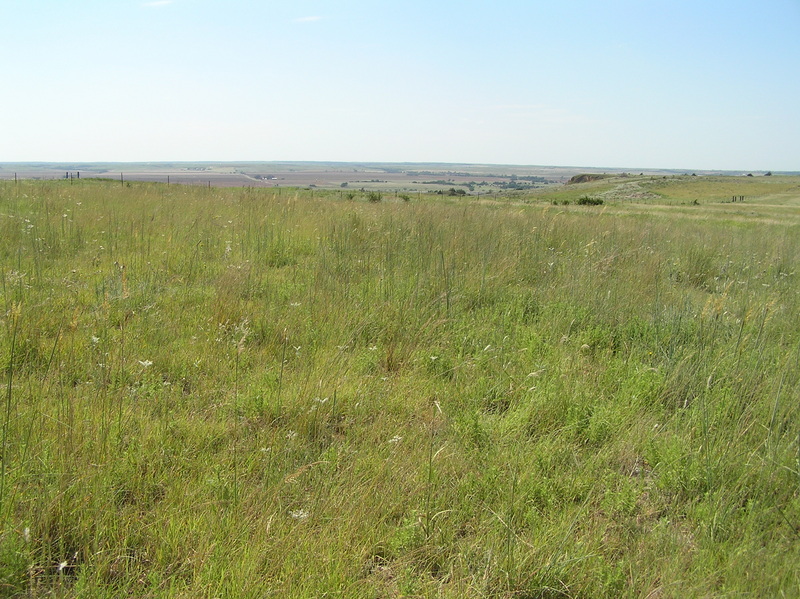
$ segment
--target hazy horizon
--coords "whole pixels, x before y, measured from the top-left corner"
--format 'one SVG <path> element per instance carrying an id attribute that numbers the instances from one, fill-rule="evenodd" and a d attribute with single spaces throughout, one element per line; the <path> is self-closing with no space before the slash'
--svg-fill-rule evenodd
<path id="1" fill-rule="evenodd" d="M 633 165 L 585 165 L 493 163 L 485 162 L 479 163 L 432 161 L 371 161 L 367 160 L 355 161 L 323 160 L 227 160 L 223 161 L 207 160 L 110 161 L 104 160 L 91 161 L 71 160 L 49 161 L 32 160 L 28 161 L 0 161 L 0 167 L 16 166 L 67 167 L 92 167 L 112 165 L 141 167 L 146 166 L 163 167 L 173 165 L 181 166 L 196 165 L 218 166 L 269 165 L 309 165 L 349 167 L 355 166 L 400 167 L 428 166 L 435 167 L 468 167 L 481 168 L 504 167 L 516 169 L 555 169 L 569 171 L 596 171 L 623 172 L 634 174 L 641 172 L 723 173 L 724 174 L 755 173 L 773 173 L 800 174 L 800 170 L 752 169 L 700 169 L 688 167 L 645 167 Z"/>
<path id="2" fill-rule="evenodd" d="M 491 6 L 446 0 L 432 5 L 415 0 L 377 5 L 358 0 L 335 3 L 305 0 L 275 7 L 249 0 L 131 0 L 60 2 L 45 0 L 35 3 L 9 2 L 0 25 L 0 46 L 11 59 L 4 72 L 8 88 L 0 118 L 0 161 L 8 163 L 175 162 L 305 162 L 469 164 L 634 169 L 797 172 L 800 168 L 800 112 L 796 107 L 800 84 L 796 73 L 800 58 L 800 2 L 639 2 L 623 0 L 603 4 L 581 0 L 557 4 L 501 0 Z"/>

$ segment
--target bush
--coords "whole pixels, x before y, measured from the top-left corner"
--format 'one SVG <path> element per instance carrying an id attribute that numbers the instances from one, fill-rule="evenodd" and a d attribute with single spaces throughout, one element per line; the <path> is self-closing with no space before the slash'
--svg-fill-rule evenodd
<path id="1" fill-rule="evenodd" d="M 588 196 L 581 196 L 577 201 L 577 205 L 590 205 L 594 206 L 597 205 L 601 205 L 605 202 L 600 198 L 595 198 Z"/>

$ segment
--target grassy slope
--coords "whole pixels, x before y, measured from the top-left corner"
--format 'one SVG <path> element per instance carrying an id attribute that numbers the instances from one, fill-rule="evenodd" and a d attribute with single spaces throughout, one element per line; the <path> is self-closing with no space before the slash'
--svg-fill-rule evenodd
<path id="1" fill-rule="evenodd" d="M 610 200 L 602 207 L 552 206 L 551 201 L 602 193 L 628 181 L 608 181 L 502 205 L 463 200 L 373 204 L 340 200 L 338 194 L 109 184 L 91 181 L 0 185 L 0 258 L 2 266 L 0 358 L 5 370 L 0 505 L 0 596 L 397 597 L 595 597 L 788 596 L 800 593 L 800 484 L 797 395 L 800 389 L 799 218 L 797 180 L 774 177 L 746 190 L 747 206 L 711 203 L 731 194 L 728 183 L 684 178 L 641 183 L 661 200 Z"/>

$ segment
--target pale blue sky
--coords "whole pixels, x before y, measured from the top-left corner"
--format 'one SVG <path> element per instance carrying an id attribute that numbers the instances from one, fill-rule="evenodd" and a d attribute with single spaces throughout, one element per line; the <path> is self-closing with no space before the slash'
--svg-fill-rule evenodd
<path id="1" fill-rule="evenodd" d="M 620 167 L 753 170 L 800 170 L 800 0 L 622 0 L 588 1 L 366 0 L 259 2 L 248 0 L 0 0 L 0 161 L 130 161 L 227 160 L 422 161 Z"/>

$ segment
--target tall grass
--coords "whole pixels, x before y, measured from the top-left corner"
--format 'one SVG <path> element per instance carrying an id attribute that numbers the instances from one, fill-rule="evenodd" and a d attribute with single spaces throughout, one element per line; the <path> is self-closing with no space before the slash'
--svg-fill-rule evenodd
<path id="1" fill-rule="evenodd" d="M 797 215 L 785 222 L 708 220 L 674 218 L 665 210 L 558 207 L 538 202 L 483 205 L 472 201 L 352 201 L 324 191 L 219 189 L 83 181 L 0 184 L 1 362 L 5 366 L 0 535 L 0 596 L 21 596 L 566 597 L 791 596 L 799 593 L 800 480 L 797 395 L 800 390 L 800 342 Z"/>

